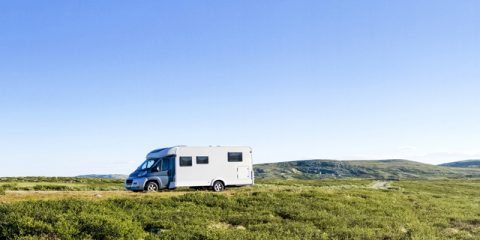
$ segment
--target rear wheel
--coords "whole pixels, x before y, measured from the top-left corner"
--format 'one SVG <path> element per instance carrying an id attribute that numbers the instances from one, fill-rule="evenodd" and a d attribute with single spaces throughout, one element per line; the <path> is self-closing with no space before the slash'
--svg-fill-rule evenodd
<path id="1" fill-rule="evenodd" d="M 225 188 L 225 186 L 223 182 L 221 181 L 215 181 L 212 188 L 213 188 L 213 191 L 218 192 L 220 192 L 224 190 Z"/>
<path id="2" fill-rule="evenodd" d="M 146 191 L 149 192 L 157 192 L 159 189 L 159 187 L 157 183 L 153 181 L 149 182 L 148 182 L 146 186 Z"/>

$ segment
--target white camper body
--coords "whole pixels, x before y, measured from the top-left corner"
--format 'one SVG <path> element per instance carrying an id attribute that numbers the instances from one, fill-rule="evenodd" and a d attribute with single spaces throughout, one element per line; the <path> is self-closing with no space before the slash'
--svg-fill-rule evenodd
<path id="1" fill-rule="evenodd" d="M 147 160 L 134 172 L 129 177 L 126 181 L 126 188 L 135 191 L 151 190 L 149 182 L 154 182 L 158 185 L 157 189 L 167 188 L 170 189 L 178 187 L 212 187 L 217 191 L 221 191 L 226 186 L 235 186 L 250 185 L 254 184 L 253 166 L 252 159 L 252 151 L 250 147 L 234 146 L 221 146 L 199 147 L 179 146 L 175 147 L 158 149 L 151 152 L 147 155 Z M 219 184 L 222 189 L 216 189 Z"/>

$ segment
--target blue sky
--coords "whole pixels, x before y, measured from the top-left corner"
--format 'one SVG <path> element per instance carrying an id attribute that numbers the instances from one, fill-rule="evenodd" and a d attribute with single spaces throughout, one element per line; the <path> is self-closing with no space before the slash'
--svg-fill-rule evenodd
<path id="1" fill-rule="evenodd" d="M 87 173 L 128 173 L 141 162 L 150 149 L 174 145 L 248 145 L 254 147 L 254 159 L 256 163 L 317 158 L 356 159 L 406 158 L 429 163 L 435 163 L 480 157 L 480 103 L 478 99 L 480 84 L 480 1 L 335 1 L 324 1 L 98 1 L 1 1 L 0 9 L 0 176 L 29 175 L 73 175 Z"/>

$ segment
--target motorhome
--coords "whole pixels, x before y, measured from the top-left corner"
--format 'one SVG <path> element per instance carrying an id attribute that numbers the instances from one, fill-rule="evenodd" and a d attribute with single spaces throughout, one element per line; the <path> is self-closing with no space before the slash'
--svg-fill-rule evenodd
<path id="1" fill-rule="evenodd" d="M 208 187 L 217 192 L 222 191 L 228 186 L 241 186 L 254 184 L 254 175 L 252 161 L 252 151 L 250 147 L 234 146 L 219 146 L 199 147 L 177 146 L 176 147 L 162 148 L 154 150 L 148 153 L 145 161 L 125 180 L 125 189 L 135 191 L 146 191 L 153 192 L 162 189 L 173 189 L 179 187 Z"/>

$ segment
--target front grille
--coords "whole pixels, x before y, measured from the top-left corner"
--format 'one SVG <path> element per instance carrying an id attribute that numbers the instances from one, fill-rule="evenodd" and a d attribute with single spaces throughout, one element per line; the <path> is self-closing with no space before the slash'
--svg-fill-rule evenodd
<path id="1" fill-rule="evenodd" d="M 126 180 L 126 184 L 130 185 L 131 183 L 132 185 L 133 180 Z"/>

